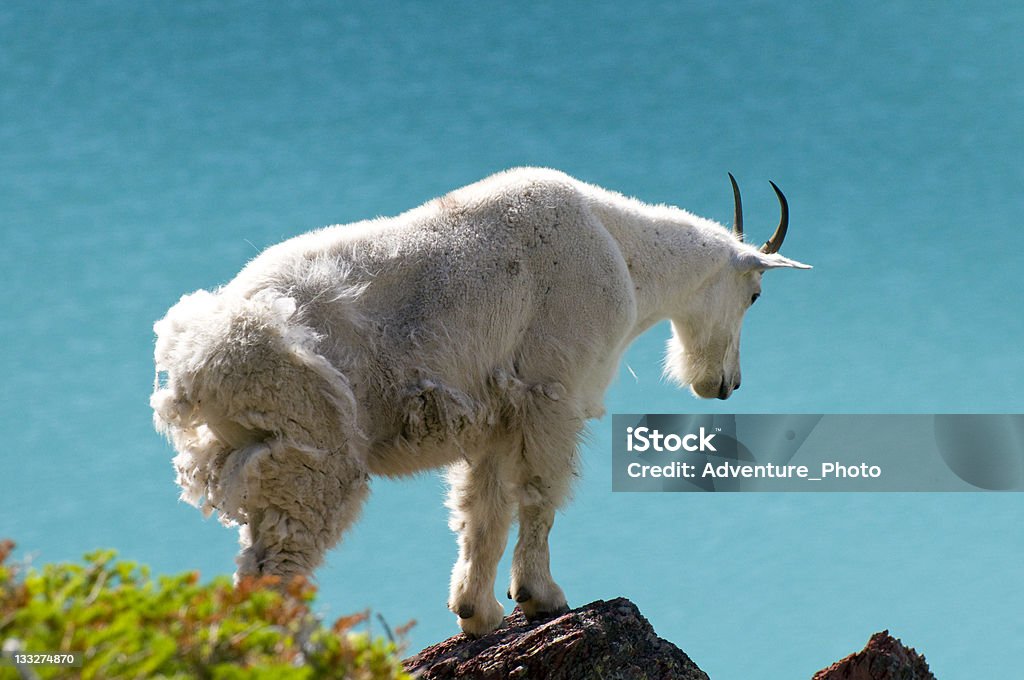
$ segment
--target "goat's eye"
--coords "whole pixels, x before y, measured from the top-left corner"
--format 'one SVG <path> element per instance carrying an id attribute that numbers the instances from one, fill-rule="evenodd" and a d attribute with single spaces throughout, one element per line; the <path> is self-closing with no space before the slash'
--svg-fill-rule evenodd
<path id="1" fill-rule="evenodd" d="M 751 304 L 752 304 L 757 301 L 757 300 L 760 296 L 760 293 L 756 293 L 752 295 L 751 300 Z"/>

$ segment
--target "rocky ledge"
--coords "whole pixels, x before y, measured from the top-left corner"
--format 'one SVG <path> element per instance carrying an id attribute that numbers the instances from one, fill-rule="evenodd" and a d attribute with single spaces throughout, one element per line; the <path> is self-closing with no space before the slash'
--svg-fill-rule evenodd
<path id="1" fill-rule="evenodd" d="M 528 623 L 518 608 L 496 632 L 475 640 L 461 634 L 427 648 L 404 662 L 405 669 L 422 680 L 472 679 L 477 680 L 517 679 L 576 680 L 632 680 L 672 678 L 682 680 L 708 680 L 708 676 L 696 666 L 682 650 L 657 636 L 650 624 L 633 603 L 624 598 L 594 602 L 547 621 Z"/>
<path id="2" fill-rule="evenodd" d="M 633 603 L 623 597 L 608 601 L 597 601 L 547 621 L 529 623 L 518 609 L 495 632 L 476 640 L 461 634 L 427 648 L 403 662 L 406 670 L 420 680 L 534 680 L 709 680 L 708 676 L 677 646 L 658 637 L 650 624 Z M 873 634 L 865 648 L 816 673 L 811 680 L 935 680 L 922 656 L 885 632 Z"/>
<path id="3" fill-rule="evenodd" d="M 913 649 L 905 647 L 900 640 L 893 638 L 886 629 L 872 636 L 863 650 L 847 657 L 816 673 L 811 680 L 936 680 L 924 658 Z"/>

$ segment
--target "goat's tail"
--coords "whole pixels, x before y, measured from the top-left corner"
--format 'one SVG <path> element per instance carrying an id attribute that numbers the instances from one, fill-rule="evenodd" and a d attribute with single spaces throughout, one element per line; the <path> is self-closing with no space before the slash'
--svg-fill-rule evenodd
<path id="1" fill-rule="evenodd" d="M 272 289 L 247 297 L 201 291 L 182 297 L 154 327 L 157 336 L 155 353 L 156 377 L 151 403 L 156 429 L 167 435 L 178 453 L 174 460 L 183 499 L 209 514 L 216 509 L 225 523 L 247 522 L 244 500 L 258 480 L 252 479 L 250 460 L 281 445 L 313 455 L 348 455 L 360 460 L 362 448 L 354 396 L 346 376 L 317 351 L 320 336 L 297 317 L 295 300 Z"/>

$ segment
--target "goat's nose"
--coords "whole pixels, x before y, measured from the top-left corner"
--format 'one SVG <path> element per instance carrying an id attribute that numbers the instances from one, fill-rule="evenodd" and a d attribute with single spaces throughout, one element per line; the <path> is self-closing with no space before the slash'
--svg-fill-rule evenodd
<path id="1" fill-rule="evenodd" d="M 738 380 L 733 387 L 733 391 L 737 390 L 740 388 L 741 384 Z"/>

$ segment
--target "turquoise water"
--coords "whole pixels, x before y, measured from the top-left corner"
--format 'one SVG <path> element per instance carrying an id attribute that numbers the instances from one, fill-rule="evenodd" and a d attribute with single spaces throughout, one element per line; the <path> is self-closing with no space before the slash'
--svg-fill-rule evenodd
<path id="1" fill-rule="evenodd" d="M 768 178 L 789 196 L 793 222 L 783 252 L 816 266 L 812 272 L 772 272 L 744 328 L 744 387 L 728 403 L 700 401 L 660 381 L 659 360 L 668 329 L 659 325 L 633 345 L 606 402 L 610 412 L 1019 412 L 1024 410 L 1024 307 L 1018 285 L 1024 200 L 1024 8 L 982 1 L 960 9 L 935 3 L 729 3 L 714 7 L 668 2 L 474 5 L 470 3 L 147 3 L 141 2 L 0 3 L 0 376 L 0 431 L 5 436 L 0 474 L 0 530 L 39 560 L 70 559 L 101 545 L 166 570 L 231 571 L 235 535 L 177 501 L 168 447 L 150 426 L 152 324 L 183 292 L 224 282 L 264 246 L 317 226 L 395 213 L 509 165 L 548 165 L 653 202 L 670 202 L 727 223 L 732 213 L 726 170 L 735 173 L 744 189 L 749 234 L 766 238 L 778 217 Z M 1023 636 L 1024 501 L 1019 494 L 612 495 L 608 420 L 593 423 L 575 499 L 553 533 L 553 569 L 573 604 L 625 594 L 715 679 L 807 677 L 884 627 L 925 652 L 938 678 L 1011 678 Z M 417 618 L 410 645 L 415 649 L 456 631 L 445 605 L 454 541 L 446 526 L 437 476 L 399 483 L 378 482 L 361 521 L 319 574 L 323 605 L 334 615 L 372 606 L 394 624 Z"/>

